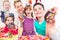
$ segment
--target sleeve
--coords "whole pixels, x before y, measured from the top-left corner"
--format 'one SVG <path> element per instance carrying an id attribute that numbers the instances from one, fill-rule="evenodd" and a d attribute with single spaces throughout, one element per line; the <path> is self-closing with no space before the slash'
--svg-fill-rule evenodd
<path id="1" fill-rule="evenodd" d="M 33 24 L 34 24 L 34 30 L 36 34 L 37 36 L 38 34 L 36 31 L 36 27 L 35 20 Z"/>
<path id="2" fill-rule="evenodd" d="M 4 28 L 4 33 L 7 33 L 9 31 L 7 27 Z"/>
<path id="3" fill-rule="evenodd" d="M 34 25 L 34 30 L 36 34 L 37 36 L 38 34 L 38 32 L 37 34 L 36 29 Z"/>

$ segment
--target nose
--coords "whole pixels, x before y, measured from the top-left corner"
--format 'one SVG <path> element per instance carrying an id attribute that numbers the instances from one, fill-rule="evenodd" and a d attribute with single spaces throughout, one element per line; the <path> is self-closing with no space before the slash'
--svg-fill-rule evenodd
<path id="1" fill-rule="evenodd" d="M 38 11 L 35 13 L 39 14 L 41 12 Z"/>

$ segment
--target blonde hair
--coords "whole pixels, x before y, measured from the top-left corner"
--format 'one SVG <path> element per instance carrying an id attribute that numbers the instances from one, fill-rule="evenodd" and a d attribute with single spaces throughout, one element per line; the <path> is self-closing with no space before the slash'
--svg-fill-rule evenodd
<path id="1" fill-rule="evenodd" d="M 14 5 L 15 7 L 15 3 L 20 2 L 22 1 L 20 0 L 14 0 Z"/>

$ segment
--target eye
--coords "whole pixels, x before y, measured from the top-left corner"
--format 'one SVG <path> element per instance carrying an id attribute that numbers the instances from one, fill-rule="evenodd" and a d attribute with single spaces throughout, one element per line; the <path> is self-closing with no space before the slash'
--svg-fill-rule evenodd
<path id="1" fill-rule="evenodd" d="M 19 6 L 22 7 L 22 5 Z"/>
<path id="2" fill-rule="evenodd" d="M 19 6 L 16 7 L 19 8 Z"/>
<path id="3" fill-rule="evenodd" d="M 9 21 L 8 19 L 7 21 Z"/>

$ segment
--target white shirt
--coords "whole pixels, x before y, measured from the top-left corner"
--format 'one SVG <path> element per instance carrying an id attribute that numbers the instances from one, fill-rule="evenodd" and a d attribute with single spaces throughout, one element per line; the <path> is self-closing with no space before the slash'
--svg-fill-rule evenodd
<path id="1" fill-rule="evenodd" d="M 17 11 L 15 11 L 14 16 L 14 20 L 15 26 L 16 24 L 19 28 L 21 25 L 21 23 L 19 19 L 18 21 L 18 16 L 19 16 Z"/>

